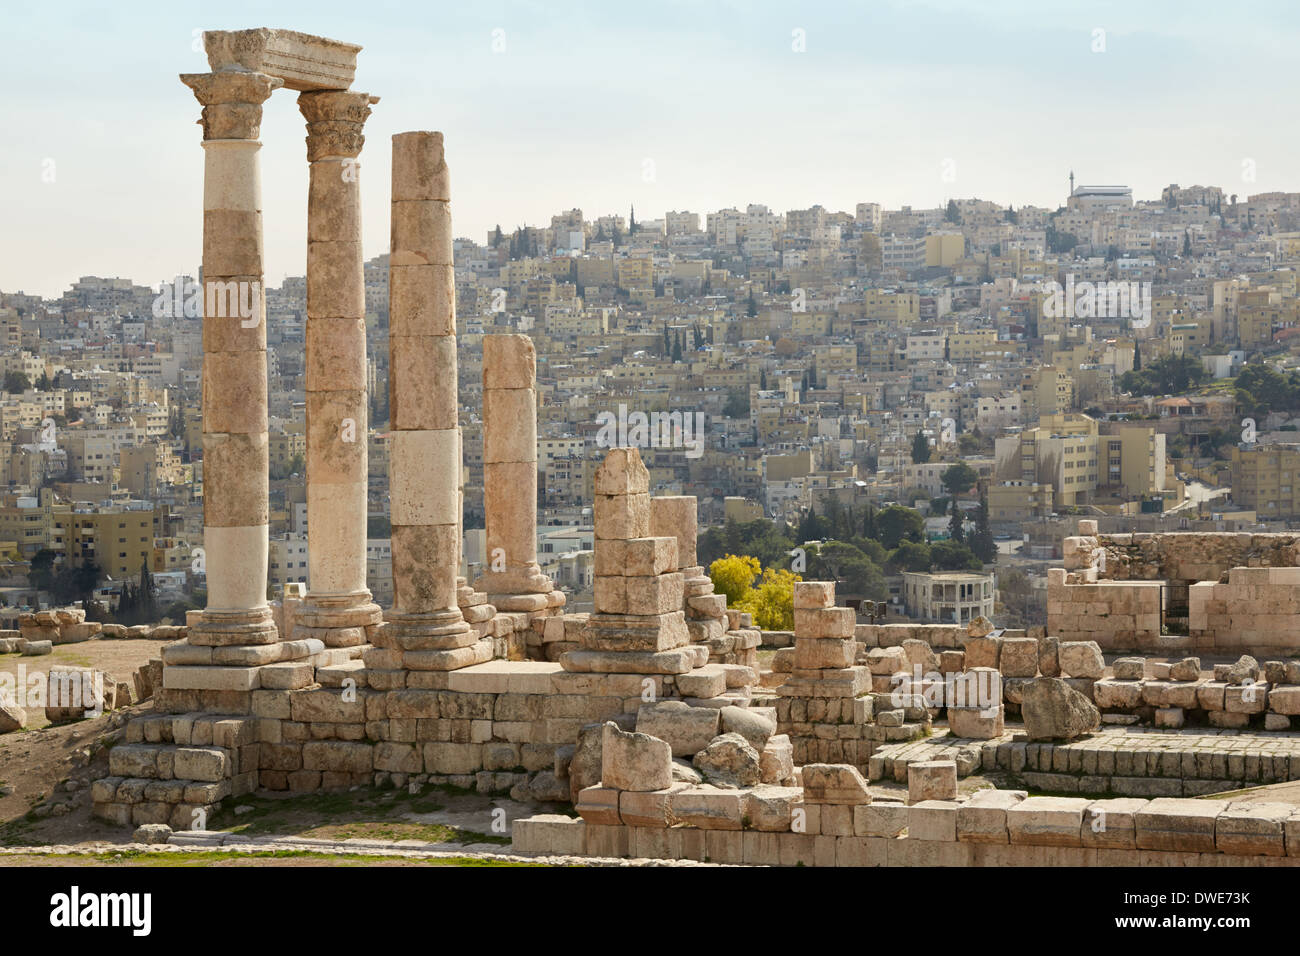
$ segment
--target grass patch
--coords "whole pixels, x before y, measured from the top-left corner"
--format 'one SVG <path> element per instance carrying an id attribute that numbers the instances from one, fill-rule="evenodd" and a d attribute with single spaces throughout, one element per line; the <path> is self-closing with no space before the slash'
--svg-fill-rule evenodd
<path id="1" fill-rule="evenodd" d="M 211 827 L 249 836 L 275 834 L 334 840 L 363 839 L 390 841 L 417 840 L 424 842 L 460 844 L 483 843 L 506 846 L 512 842 L 507 834 L 488 833 L 414 819 L 420 815 L 445 811 L 448 798 L 473 794 L 474 792 L 444 785 L 424 788 L 420 793 L 412 794 L 407 789 L 371 790 L 303 794 L 283 797 L 251 795 L 240 797 L 221 809 L 210 823 Z"/>
<path id="2" fill-rule="evenodd" d="M 226 865 L 258 866 L 260 861 L 297 860 L 306 863 L 333 866 L 358 866 L 393 865 L 451 867 L 538 867 L 546 864 L 494 860 L 469 857 L 423 858 L 390 857 L 373 854 L 339 855 L 303 850 L 288 850 L 245 852 L 226 850 L 179 852 L 124 851 L 12 857 L 0 856 L 0 865 L 37 865 L 59 863 L 82 866 L 86 865 L 164 867 L 184 867 Z"/>

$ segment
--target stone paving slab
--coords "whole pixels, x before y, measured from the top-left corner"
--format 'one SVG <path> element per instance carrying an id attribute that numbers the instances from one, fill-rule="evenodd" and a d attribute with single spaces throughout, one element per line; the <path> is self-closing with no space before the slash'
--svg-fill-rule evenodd
<path id="1" fill-rule="evenodd" d="M 1300 735 L 1210 729 L 1165 730 L 1152 728 L 1103 727 L 1096 734 L 1070 742 L 1031 742 L 1015 729 L 989 741 L 963 740 L 944 735 L 879 747 L 870 760 L 869 779 L 907 781 L 907 765 L 919 761 L 955 759 L 960 777 L 979 772 L 1000 771 L 1022 775 L 1027 786 L 1039 790 L 1086 793 L 1113 793 L 1124 796 L 1193 796 L 1300 779 Z"/>

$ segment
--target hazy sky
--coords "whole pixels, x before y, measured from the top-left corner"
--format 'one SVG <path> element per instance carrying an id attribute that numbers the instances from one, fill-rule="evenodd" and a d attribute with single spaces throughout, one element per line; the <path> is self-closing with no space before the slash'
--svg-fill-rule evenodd
<path id="1" fill-rule="evenodd" d="M 933 207 L 954 196 L 1055 206 L 1064 201 L 1071 167 L 1080 183 L 1129 183 L 1137 198 L 1155 198 L 1169 182 L 1221 185 L 1230 194 L 1300 189 L 1300 133 L 1295 122 L 1295 53 L 1300 15 L 1291 0 L 1244 3 L 1131 0 L 1081 3 L 1037 0 L 893 2 L 619 2 L 313 2 L 23 3 L 1 0 L 0 31 L 6 38 L 0 104 L 0 290 L 58 295 L 79 275 L 125 276 L 147 284 L 197 269 L 200 254 L 202 159 L 199 105 L 176 74 L 208 70 L 195 35 L 203 29 L 284 27 L 363 44 L 354 88 L 383 97 L 367 124 L 362 166 L 366 257 L 387 251 L 390 136 L 406 129 L 439 129 L 446 134 L 456 232 L 482 241 L 491 226 L 548 225 L 551 213 L 577 206 L 590 218 L 608 211 L 654 219 L 670 209 L 708 210 L 758 201 L 780 211 L 817 204 L 850 211 L 860 201 Z M 262 125 L 266 272 L 270 284 L 305 271 L 306 165 L 303 121 L 291 90 L 269 100 Z M 1104 30 L 1105 52 L 1093 52 L 1096 30 Z M 1255 182 L 1242 180 L 1245 160 L 1253 162 Z M 795 52 L 795 30 L 803 31 L 805 52 Z"/>

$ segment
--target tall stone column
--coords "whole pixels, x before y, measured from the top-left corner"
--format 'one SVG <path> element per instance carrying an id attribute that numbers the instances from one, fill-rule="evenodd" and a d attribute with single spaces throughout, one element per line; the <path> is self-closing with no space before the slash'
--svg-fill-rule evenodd
<path id="1" fill-rule="evenodd" d="M 430 686 L 413 671 L 450 671 L 492 658 L 492 640 L 480 641 L 458 607 L 457 582 L 461 550 L 459 489 L 461 464 L 455 324 L 454 276 L 448 178 L 441 132 L 416 131 L 393 135 L 390 277 L 390 433 L 389 470 L 395 604 L 373 641 L 376 646 L 363 654 L 371 686 Z"/>
<path id="2" fill-rule="evenodd" d="M 306 355 L 306 454 L 309 590 L 295 616 L 294 637 L 321 639 L 328 648 L 358 647 L 367 643 L 383 615 L 366 586 L 368 397 L 366 374 L 365 300 L 358 156 L 364 143 L 363 126 L 378 98 L 354 91 L 310 91 L 299 94 L 298 105 L 307 122 L 307 149 L 309 162 Z"/>
<path id="3" fill-rule="evenodd" d="M 475 584 L 498 610 L 520 612 L 541 611 L 549 605 L 553 584 L 541 571 L 537 559 L 537 528 L 536 357 L 531 337 L 518 334 L 486 335 L 483 340 L 483 449 L 486 541 L 485 570 Z"/>
<path id="4" fill-rule="evenodd" d="M 204 556 L 208 595 L 201 621 L 189 629 L 189 644 L 207 650 L 195 663 L 226 665 L 219 674 L 212 668 L 168 668 L 164 686 L 179 690 L 251 690 L 257 686 L 256 672 L 239 669 L 301 656 L 289 645 L 275 647 L 280 638 L 266 600 L 268 560 L 268 405 L 259 144 L 262 104 L 283 81 L 261 73 L 232 71 L 180 76 L 202 105 L 205 156 L 203 258 L 204 301 L 202 398 L 204 461 Z"/>

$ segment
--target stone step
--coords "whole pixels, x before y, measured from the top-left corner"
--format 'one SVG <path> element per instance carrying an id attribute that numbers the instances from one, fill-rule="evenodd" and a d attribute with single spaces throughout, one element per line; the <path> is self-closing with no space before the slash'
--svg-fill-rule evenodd
<path id="1" fill-rule="evenodd" d="M 129 743 L 115 746 L 109 753 L 109 775 L 116 777 L 169 781 L 217 782 L 231 778 L 238 773 L 239 751 L 215 746 L 186 746 L 156 743 Z M 257 769 L 255 760 L 250 770 Z"/>

